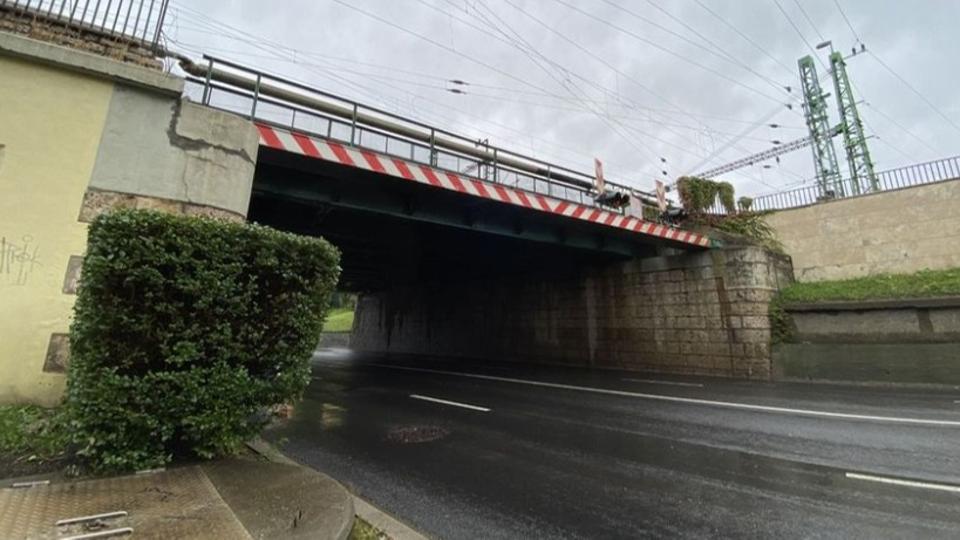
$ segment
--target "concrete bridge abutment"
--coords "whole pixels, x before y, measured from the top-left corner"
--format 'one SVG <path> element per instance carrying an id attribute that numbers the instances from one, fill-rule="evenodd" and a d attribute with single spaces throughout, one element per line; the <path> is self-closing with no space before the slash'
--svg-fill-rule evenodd
<path id="1" fill-rule="evenodd" d="M 56 404 L 62 395 L 69 358 L 69 325 L 86 242 L 86 224 L 103 211 L 114 208 L 148 208 L 189 215 L 205 215 L 234 220 L 245 220 L 250 200 L 259 140 L 255 126 L 245 118 L 187 102 L 182 98 L 184 79 L 160 71 L 160 62 L 151 57 L 133 62 L 125 52 L 122 62 L 102 47 L 77 47 L 90 43 L 46 29 L 36 33 L 13 19 L 13 11 L 0 11 L 0 135 L 0 256 L 0 296 L 5 313 L 0 319 L 0 403 Z"/>

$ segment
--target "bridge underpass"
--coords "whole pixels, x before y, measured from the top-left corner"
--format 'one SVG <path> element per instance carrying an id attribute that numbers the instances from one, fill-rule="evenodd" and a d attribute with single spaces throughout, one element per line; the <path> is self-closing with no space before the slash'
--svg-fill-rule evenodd
<path id="1" fill-rule="evenodd" d="M 600 192 L 593 175 L 509 151 L 237 64 L 205 56 L 206 65 L 182 64 L 201 104 L 250 117 L 260 137 L 248 219 L 296 232 L 324 236 L 343 251 L 342 289 L 361 293 L 351 343 L 355 350 L 426 355 L 457 359 L 489 359 L 768 379 L 770 375 L 769 299 L 791 273 L 789 259 L 749 246 L 721 248 L 704 235 L 641 219 L 638 205 L 649 195 L 608 179 Z M 597 203 L 610 197 L 634 201 L 633 210 Z"/>
<path id="2" fill-rule="evenodd" d="M 766 302 L 785 272 L 783 263 L 759 249 L 707 250 L 705 237 L 618 213 L 395 158 L 261 123 L 261 141 L 249 214 L 250 220 L 299 233 L 323 236 L 343 251 L 341 289 L 361 293 L 352 343 L 358 350 L 465 358 L 491 358 L 658 371 L 767 378 L 770 370 Z"/>
<path id="3" fill-rule="evenodd" d="M 561 272 L 679 251 L 677 242 L 473 196 L 387 177 L 381 174 L 263 147 L 258 159 L 248 219 L 298 233 L 324 237 L 341 250 L 343 271 L 339 288 L 352 292 L 374 292 L 395 285 L 423 282 L 499 278 Z"/>

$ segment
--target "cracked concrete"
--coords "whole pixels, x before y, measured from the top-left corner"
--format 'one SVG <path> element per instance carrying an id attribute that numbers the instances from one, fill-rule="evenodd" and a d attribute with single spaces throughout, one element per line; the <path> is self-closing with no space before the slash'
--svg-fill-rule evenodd
<path id="1" fill-rule="evenodd" d="M 245 118 L 207 107 L 185 100 L 178 100 L 175 105 L 168 133 L 171 145 L 179 147 L 186 151 L 193 151 L 209 149 L 216 150 L 227 155 L 236 156 L 252 164 L 256 161 L 259 139 L 253 124 Z"/>
<path id="2" fill-rule="evenodd" d="M 115 85 L 89 186 L 91 190 L 159 200 L 144 204 L 128 201 L 123 205 L 138 207 L 148 206 L 187 214 L 186 208 L 176 207 L 178 202 L 245 217 L 249 203 L 259 139 L 255 126 L 245 118 L 169 96 L 122 85 Z"/>

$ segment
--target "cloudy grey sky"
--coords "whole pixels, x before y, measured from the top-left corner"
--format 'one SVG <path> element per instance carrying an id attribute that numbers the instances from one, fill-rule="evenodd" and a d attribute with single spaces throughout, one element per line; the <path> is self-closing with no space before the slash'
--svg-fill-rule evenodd
<path id="1" fill-rule="evenodd" d="M 171 47 L 197 57 L 203 51 L 293 78 L 314 86 L 508 148 L 589 172 L 594 155 L 604 160 L 609 177 L 648 190 L 664 168 L 671 178 L 716 166 L 770 147 L 772 140 L 788 141 L 806 136 L 798 88 L 797 59 L 825 39 L 847 53 L 861 40 L 869 51 L 848 60 L 848 70 L 859 98 L 877 170 L 960 154 L 960 94 L 957 90 L 960 43 L 955 37 L 960 2 L 949 0 L 839 0 L 850 26 L 833 0 L 274 0 L 173 0 L 166 31 Z M 741 195 L 766 193 L 800 184 L 814 176 L 810 150 L 802 149 L 764 167 L 758 165 L 726 175 Z M 839 138 L 836 142 L 842 170 L 847 171 Z M 831 96 L 831 123 L 839 121 Z M 832 93 L 831 80 L 825 75 L 820 82 Z M 447 88 L 460 88 L 466 94 L 451 94 Z M 920 95 L 897 78 L 903 77 Z"/>

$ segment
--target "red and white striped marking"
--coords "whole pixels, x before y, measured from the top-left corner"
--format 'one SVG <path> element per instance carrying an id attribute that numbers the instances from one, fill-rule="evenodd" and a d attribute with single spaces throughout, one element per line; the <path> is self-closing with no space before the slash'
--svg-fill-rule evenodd
<path id="1" fill-rule="evenodd" d="M 603 225 L 702 247 L 707 247 L 711 244 L 708 237 L 596 208 L 586 206 L 500 185 L 362 149 L 258 123 L 261 145 L 379 173 L 457 192 Z"/>

